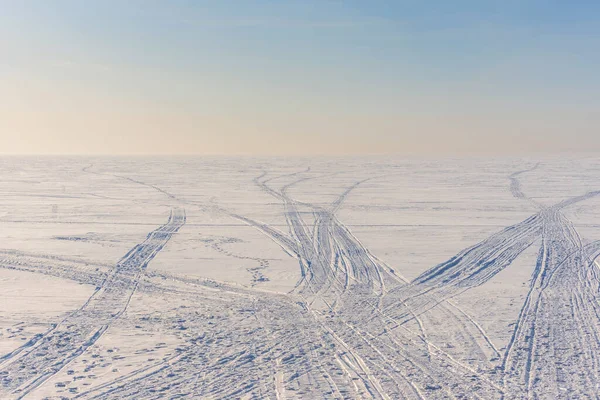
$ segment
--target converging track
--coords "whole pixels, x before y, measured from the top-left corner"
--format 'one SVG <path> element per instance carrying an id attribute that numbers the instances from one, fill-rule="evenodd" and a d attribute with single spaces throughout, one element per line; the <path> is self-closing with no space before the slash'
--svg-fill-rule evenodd
<path id="1" fill-rule="evenodd" d="M 75 260 L 55 259 L 9 251 L 0 252 L 0 267 L 50 275 L 98 286 L 88 301 L 50 329 L 0 359 L 0 398 L 26 398 L 93 346 L 111 326 L 128 317 L 125 313 L 135 292 L 181 299 L 190 304 L 164 320 L 185 324 L 184 343 L 173 354 L 73 394 L 72 398 L 101 399 L 219 398 L 290 399 L 315 398 L 341 399 L 511 399 L 598 398 L 600 391 L 600 272 L 596 259 L 600 254 L 600 241 L 585 241 L 565 214 L 565 209 L 600 194 L 591 191 L 546 208 L 526 196 L 518 177 L 538 169 L 540 164 L 508 176 L 515 201 L 528 201 L 540 210 L 522 221 L 494 233 L 409 281 L 370 252 L 336 214 L 349 196 L 363 184 L 386 176 L 356 180 L 326 205 L 299 201 L 290 195 L 296 185 L 325 177 L 308 168 L 274 177 L 265 172 L 253 180 L 257 187 L 277 200 L 285 216 L 287 228 L 280 229 L 216 205 L 208 206 L 187 201 L 156 185 L 118 175 L 112 176 L 160 193 L 174 206 L 166 224 L 149 233 L 146 239 L 128 252 L 115 267 L 82 265 Z M 216 213 L 236 219 L 262 232 L 298 261 L 302 276 L 292 292 L 283 294 L 225 283 L 146 271 L 146 266 L 187 221 L 183 207 L 209 208 Z M 508 344 L 500 347 L 480 323 L 454 300 L 457 296 L 486 284 L 523 254 L 539 244 L 538 257 Z M 87 167 L 84 172 L 100 174 Z"/>

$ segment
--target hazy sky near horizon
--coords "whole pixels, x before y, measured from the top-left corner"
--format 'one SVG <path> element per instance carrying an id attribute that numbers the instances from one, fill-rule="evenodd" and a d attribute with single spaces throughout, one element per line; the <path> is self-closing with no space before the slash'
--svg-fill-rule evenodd
<path id="1" fill-rule="evenodd" d="M 600 1 L 523 0 L 299 0 L 168 0 L 89 0 L 0 0 L 0 154 L 221 154 L 286 155 L 391 153 L 425 155 L 499 154 L 600 151 Z"/>

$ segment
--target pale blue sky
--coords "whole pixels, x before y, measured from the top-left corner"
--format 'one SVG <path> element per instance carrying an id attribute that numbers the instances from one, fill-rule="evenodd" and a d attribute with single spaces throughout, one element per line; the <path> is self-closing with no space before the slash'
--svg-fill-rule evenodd
<path id="1" fill-rule="evenodd" d="M 600 151 L 600 3 L 596 1 L 343 1 L 222 0 L 208 1 L 58 1 L 0 0 L 0 136 L 3 153 L 200 154 L 315 154 L 390 153 L 435 155 L 577 151 Z"/>

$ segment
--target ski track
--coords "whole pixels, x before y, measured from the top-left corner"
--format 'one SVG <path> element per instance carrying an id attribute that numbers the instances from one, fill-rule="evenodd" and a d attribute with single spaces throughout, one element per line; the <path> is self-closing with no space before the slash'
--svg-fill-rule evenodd
<path id="1" fill-rule="evenodd" d="M 370 252 L 335 215 L 349 195 L 374 177 L 355 181 L 327 206 L 301 202 L 288 195 L 293 186 L 322 176 L 309 169 L 272 177 L 265 170 L 253 183 L 280 202 L 287 222 L 287 233 L 224 208 L 185 201 L 155 185 L 124 176 L 91 171 L 91 165 L 84 172 L 112 176 L 162 193 L 171 204 L 192 206 L 228 215 L 257 229 L 298 260 L 302 277 L 292 292 L 284 295 L 225 283 L 146 271 L 146 266 L 186 221 L 183 209 L 175 206 L 167 223 L 149 234 L 146 240 L 133 248 L 115 267 L 89 265 L 75 259 L 50 258 L 39 255 L 0 250 L 0 268 L 45 274 L 97 286 L 94 294 L 86 303 L 42 334 L 36 335 L 21 347 L 0 358 L 0 398 L 25 398 L 92 346 L 125 312 L 135 290 L 154 296 L 182 297 L 194 304 L 193 309 L 179 309 L 168 321 L 185 321 L 184 343 L 158 361 L 79 392 L 73 397 L 90 399 L 229 398 L 303 399 L 308 398 L 355 399 L 510 399 L 597 398 L 600 375 L 600 271 L 596 260 L 600 253 L 600 241 L 585 243 L 562 210 L 600 194 L 597 190 L 545 207 L 533 202 L 540 211 L 523 221 L 502 229 L 408 282 Z M 500 350 L 476 319 L 451 299 L 489 281 L 541 238 L 541 249 L 508 345 Z M 538 165 L 509 175 L 511 193 L 516 199 L 530 200 L 523 191 L 518 176 L 536 169 Z M 217 241 L 210 246 L 234 258 L 245 258 L 225 250 Z M 283 181 L 280 190 L 269 185 L 275 181 Z M 267 269 L 266 259 L 252 258 Z M 453 339 L 452 349 L 443 345 Z"/>

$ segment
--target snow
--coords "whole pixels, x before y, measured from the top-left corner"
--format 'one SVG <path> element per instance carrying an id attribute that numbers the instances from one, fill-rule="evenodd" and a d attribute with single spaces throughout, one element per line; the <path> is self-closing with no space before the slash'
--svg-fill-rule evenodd
<path id="1" fill-rule="evenodd" d="M 600 253 L 600 160 L 591 158 L 408 160 L 388 157 L 322 158 L 164 158 L 4 157 L 0 162 L 0 399 L 82 398 L 89 399 L 227 398 L 428 399 L 463 398 L 597 398 L 600 394 L 600 267 L 597 258 Z"/>

